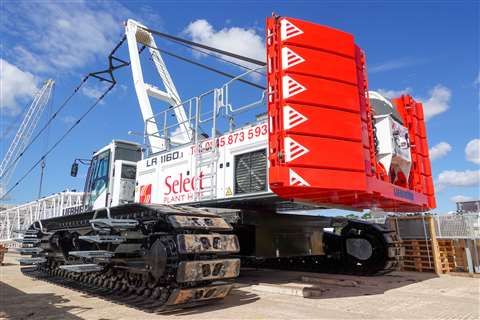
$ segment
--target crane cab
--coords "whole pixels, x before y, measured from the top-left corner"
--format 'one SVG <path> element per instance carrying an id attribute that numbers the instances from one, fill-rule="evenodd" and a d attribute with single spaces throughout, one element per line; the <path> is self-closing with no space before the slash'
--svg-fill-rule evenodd
<path id="1" fill-rule="evenodd" d="M 134 201 L 136 170 L 137 162 L 141 160 L 142 156 L 142 150 L 139 144 L 127 141 L 113 140 L 110 144 L 102 148 L 94 153 L 89 166 L 84 191 L 84 207 L 88 210 L 106 207 L 110 207 L 133 202 Z"/>

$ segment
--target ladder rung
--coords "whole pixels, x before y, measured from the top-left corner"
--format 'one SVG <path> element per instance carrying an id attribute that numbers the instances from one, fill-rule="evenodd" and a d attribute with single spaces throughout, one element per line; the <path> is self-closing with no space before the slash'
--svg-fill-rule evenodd
<path id="1" fill-rule="evenodd" d="M 109 258 L 113 257 L 114 253 L 109 251 L 101 250 L 93 250 L 91 251 L 70 251 L 69 254 L 70 255 L 82 258 L 90 258 L 88 259 L 95 258 Z"/>
<path id="2" fill-rule="evenodd" d="M 196 168 L 207 167 L 211 167 L 213 172 L 216 168 L 218 163 L 219 157 L 219 151 L 215 144 L 212 148 L 200 153 L 196 156 Z M 217 198 L 217 186 L 216 181 L 217 175 L 216 171 L 211 173 L 205 174 L 201 178 L 209 182 L 209 186 L 202 190 L 195 190 L 201 200 L 209 200 Z M 197 144 L 198 149 L 201 149 L 201 143 Z M 212 138 L 215 139 L 215 137 Z"/>
<path id="3" fill-rule="evenodd" d="M 32 239 L 27 239 L 24 238 L 20 239 L 16 239 L 16 241 L 21 243 L 24 244 L 36 244 L 41 242 L 41 239 L 36 239 L 38 238 Z"/>
<path id="4" fill-rule="evenodd" d="M 128 229 L 136 227 L 138 225 L 138 221 L 133 219 L 92 219 L 94 220 L 90 220 L 90 223 L 97 225 L 101 227 L 106 227 L 120 229 Z"/>
<path id="5" fill-rule="evenodd" d="M 38 239 L 38 238 L 37 234 L 25 234 L 23 237 L 23 239 Z"/>
<path id="6" fill-rule="evenodd" d="M 41 249 L 43 248 L 37 247 L 34 247 L 30 248 L 16 248 L 15 251 L 20 253 L 23 254 L 37 254 L 45 250 Z"/>
<path id="7" fill-rule="evenodd" d="M 99 265 L 95 264 L 80 264 L 76 265 L 63 265 L 59 267 L 59 268 L 67 271 L 79 273 L 88 272 L 95 272 L 102 271 L 103 267 Z"/>
<path id="8" fill-rule="evenodd" d="M 27 232 L 31 230 L 23 229 L 16 229 L 12 230 L 13 233 L 20 234 L 24 234 L 29 233 Z"/>
<path id="9" fill-rule="evenodd" d="M 111 235 L 94 235 L 92 236 L 79 236 L 79 239 L 82 240 L 89 242 L 98 243 L 107 243 L 118 244 L 122 243 L 126 241 L 126 238 L 121 236 Z"/>
<path id="10" fill-rule="evenodd" d="M 21 265 L 33 265 L 46 262 L 46 258 L 42 257 L 37 257 L 33 258 L 22 258 L 18 259 L 18 261 L 20 264 Z"/>

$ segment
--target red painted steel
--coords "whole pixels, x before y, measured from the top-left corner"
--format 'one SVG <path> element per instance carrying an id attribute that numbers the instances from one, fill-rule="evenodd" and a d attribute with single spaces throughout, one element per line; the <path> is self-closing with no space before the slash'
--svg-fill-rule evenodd
<path id="1" fill-rule="evenodd" d="M 282 116 L 284 121 L 283 125 L 283 129 L 286 133 L 327 137 L 357 141 L 362 141 L 362 132 L 357 129 L 361 126 L 361 120 L 356 113 L 322 107 L 290 103 L 284 107 Z M 322 121 L 322 125 L 318 126 L 318 120 Z"/>
<path id="2" fill-rule="evenodd" d="M 267 19 L 268 111 L 270 120 L 269 143 L 269 187 L 281 197 L 333 207 L 352 209 L 382 208 L 389 211 L 425 211 L 435 207 L 435 201 L 422 105 L 407 95 L 393 101 L 409 131 L 411 141 L 412 167 L 409 181 L 391 183 L 389 175 L 376 160 L 375 154 L 373 114 L 369 102 L 365 55 L 355 43 L 352 35 L 335 29 L 291 18 L 273 17 Z"/>

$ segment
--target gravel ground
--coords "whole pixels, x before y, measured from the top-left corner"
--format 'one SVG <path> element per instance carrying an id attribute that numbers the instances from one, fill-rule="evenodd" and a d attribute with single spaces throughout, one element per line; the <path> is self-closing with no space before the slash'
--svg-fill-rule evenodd
<path id="1" fill-rule="evenodd" d="M 480 319 L 480 279 L 456 276 L 446 276 L 436 277 L 432 274 L 408 273 L 395 273 L 379 277 L 359 277 L 264 270 L 243 270 L 238 287 L 223 301 L 197 308 L 159 314 L 154 314 L 108 301 L 79 292 L 23 276 L 16 262 L 17 255 L 9 253 L 6 257 L 6 264 L 0 267 L 0 318 L 7 319 L 189 319 L 368 319 Z"/>

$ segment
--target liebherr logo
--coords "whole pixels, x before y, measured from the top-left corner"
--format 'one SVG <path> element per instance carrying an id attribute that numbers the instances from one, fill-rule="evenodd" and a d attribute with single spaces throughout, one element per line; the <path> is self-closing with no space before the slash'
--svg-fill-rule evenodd
<path id="1" fill-rule="evenodd" d="M 291 97 L 300 93 L 306 90 L 306 88 L 302 85 L 286 74 L 282 79 L 283 94 L 283 98 L 285 99 Z"/>
<path id="2" fill-rule="evenodd" d="M 308 120 L 308 118 L 293 108 L 287 105 L 283 108 L 284 125 L 284 129 L 288 130 Z"/>
<path id="3" fill-rule="evenodd" d="M 282 69 L 285 70 L 291 67 L 299 64 L 305 61 L 305 59 L 296 53 L 291 49 L 287 47 L 283 47 L 282 50 Z"/>
<path id="4" fill-rule="evenodd" d="M 281 41 L 287 40 L 288 39 L 299 35 L 304 33 L 304 32 L 292 23 L 286 19 L 282 19 L 281 22 Z"/>
<path id="5" fill-rule="evenodd" d="M 290 187 L 291 186 L 310 186 L 310 184 L 304 180 L 301 176 L 297 174 L 294 170 L 290 169 L 289 172 Z"/>
<path id="6" fill-rule="evenodd" d="M 293 139 L 289 137 L 284 138 L 285 157 L 285 161 L 288 162 L 292 161 L 304 155 L 310 151 L 305 147 Z"/>

